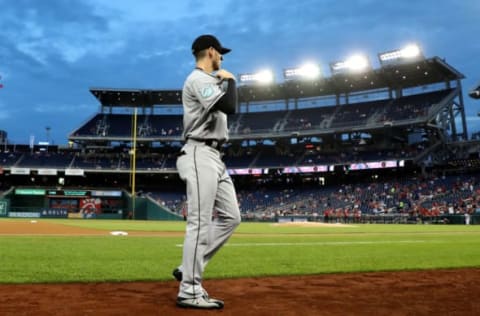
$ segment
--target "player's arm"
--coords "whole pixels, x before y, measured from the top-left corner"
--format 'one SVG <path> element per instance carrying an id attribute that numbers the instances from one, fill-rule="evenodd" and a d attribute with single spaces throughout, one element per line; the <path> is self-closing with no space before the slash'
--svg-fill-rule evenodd
<path id="1" fill-rule="evenodd" d="M 236 82 L 232 77 L 227 79 L 227 86 L 225 94 L 221 97 L 219 99 L 213 106 L 210 110 L 218 110 L 226 114 L 235 114 L 237 106 L 237 95 Z"/>
<path id="2" fill-rule="evenodd" d="M 215 103 L 211 110 L 218 110 L 223 112 L 226 114 L 234 114 L 236 110 L 237 106 L 237 92 L 235 78 L 233 74 L 228 71 L 224 69 L 221 69 L 216 72 L 215 76 L 219 78 L 222 81 L 227 81 L 227 88 L 224 95 Z"/>

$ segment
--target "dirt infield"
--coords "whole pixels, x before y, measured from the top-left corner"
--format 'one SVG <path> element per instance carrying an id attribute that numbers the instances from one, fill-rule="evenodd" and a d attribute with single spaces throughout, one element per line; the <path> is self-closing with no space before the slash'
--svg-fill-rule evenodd
<path id="1" fill-rule="evenodd" d="M 478 302 L 478 295 L 480 288 L 480 269 L 463 269 L 436 271 L 319 275 L 313 276 L 270 278 L 217 280 L 205 280 L 205 287 L 210 290 L 210 294 L 225 299 L 226 305 L 224 310 L 205 313 L 211 315 L 397 315 L 480 315 L 480 306 Z M 199 315 L 204 313 L 184 310 L 175 307 L 174 302 L 178 286 L 177 282 L 129 283 L 46 284 L 24 285 L 0 285 L 0 315 L 7 315 L 143 315 Z"/>
<path id="2" fill-rule="evenodd" d="M 113 232 L 99 229 L 92 229 L 67 225 L 65 225 L 49 222 L 33 220 L 17 220 L 19 221 L 0 222 L 0 236 L 16 235 L 17 236 L 25 235 L 30 236 L 34 235 L 45 236 L 106 236 L 111 234 Z M 136 236 L 183 236 L 184 232 L 158 232 L 152 231 L 148 232 L 140 231 L 130 231 L 127 235 Z"/>
<path id="3" fill-rule="evenodd" d="M 480 305 L 477 301 L 480 290 L 480 269 L 445 270 L 343 274 L 333 274 L 306 276 L 259 278 L 216 280 L 206 280 L 204 284 L 212 296 L 218 296 L 226 301 L 225 309 L 216 311 L 193 311 L 176 308 L 174 302 L 178 287 L 176 282 L 85 283 L 17 285 L 0 284 L 0 315 L 143 315 L 297 315 L 480 315 Z M 48 223 L 32 223 L 25 221 L 20 225 L 6 225 L 11 228 L 16 227 L 17 232 L 10 232 L 4 225 L 0 224 L 0 234 L 46 234 L 71 235 L 105 234 L 105 231 L 92 230 Z M 55 226 L 59 230 L 52 231 Z"/>

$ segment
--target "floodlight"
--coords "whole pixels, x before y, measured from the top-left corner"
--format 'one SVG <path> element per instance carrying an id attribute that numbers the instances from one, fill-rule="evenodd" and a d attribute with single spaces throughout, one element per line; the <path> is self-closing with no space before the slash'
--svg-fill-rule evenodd
<path id="1" fill-rule="evenodd" d="M 401 51 L 402 57 L 409 58 L 411 58 L 419 56 L 421 52 L 419 47 L 415 44 L 411 44 L 402 49 Z"/>
<path id="2" fill-rule="evenodd" d="M 415 44 L 410 44 L 402 49 L 395 50 L 382 53 L 378 55 L 380 62 L 382 65 L 399 63 L 406 60 L 410 60 L 419 58 L 423 58 L 422 52 L 419 46 Z"/>
<path id="3" fill-rule="evenodd" d="M 341 73 L 355 73 L 362 72 L 368 69 L 371 66 L 367 57 L 363 55 L 354 55 L 343 61 L 336 62 L 329 64 L 333 75 Z"/>
<path id="4" fill-rule="evenodd" d="M 355 55 L 347 59 L 346 63 L 347 67 L 348 68 L 353 71 L 361 71 L 365 70 L 368 66 L 369 65 L 368 60 L 365 56 L 359 55 Z"/>
<path id="5" fill-rule="evenodd" d="M 336 74 L 340 73 L 345 72 L 345 71 L 347 67 L 344 61 L 338 61 L 340 62 L 335 62 L 330 64 L 330 66 L 332 74 Z"/>
<path id="6" fill-rule="evenodd" d="M 284 75 L 285 79 L 315 79 L 320 77 L 321 73 L 320 68 L 317 64 L 311 63 L 307 63 L 302 66 L 298 68 L 293 68 L 285 69 L 284 71 Z"/>
<path id="7" fill-rule="evenodd" d="M 268 70 L 263 70 L 256 73 L 248 74 L 242 74 L 239 76 L 240 80 L 240 82 L 245 83 L 258 83 L 265 84 L 272 83 L 274 79 L 274 76 L 272 71 Z"/>
<path id="8" fill-rule="evenodd" d="M 258 75 L 258 79 L 257 80 L 262 83 L 271 83 L 273 80 L 273 72 L 269 70 L 263 70 L 256 75 Z"/>

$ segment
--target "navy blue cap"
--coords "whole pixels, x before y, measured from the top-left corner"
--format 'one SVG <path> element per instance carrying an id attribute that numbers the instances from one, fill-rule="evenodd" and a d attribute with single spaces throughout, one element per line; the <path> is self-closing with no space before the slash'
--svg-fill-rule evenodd
<path id="1" fill-rule="evenodd" d="M 216 50 L 221 54 L 223 55 L 228 53 L 232 50 L 231 49 L 223 47 L 219 41 L 215 36 L 206 34 L 208 35 L 202 35 L 196 38 L 192 45 L 192 52 L 194 55 L 200 51 L 212 47 Z"/>

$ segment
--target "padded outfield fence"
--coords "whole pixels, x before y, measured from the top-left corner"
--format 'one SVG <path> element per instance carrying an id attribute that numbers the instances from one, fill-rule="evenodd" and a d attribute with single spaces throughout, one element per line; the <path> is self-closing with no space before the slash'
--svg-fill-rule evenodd
<path id="1" fill-rule="evenodd" d="M 183 220 L 183 217 L 155 203 L 150 198 L 138 198 L 133 202 L 130 196 L 125 198 L 128 206 L 135 202 L 135 213 L 129 211 L 117 210 L 114 212 L 97 214 L 93 213 L 84 213 L 79 210 L 55 209 L 40 206 L 18 207 L 11 207 L 9 199 L 0 199 L 0 217 L 23 218 L 73 218 L 96 219 L 125 219 L 148 220 Z M 242 222 L 277 222 L 281 223 L 290 222 L 317 222 L 333 224 L 440 224 L 475 225 L 480 224 L 480 214 L 476 213 L 471 215 L 459 214 L 444 214 L 437 216 L 412 216 L 408 214 L 398 213 L 390 214 L 369 214 L 341 216 L 295 215 L 291 215 L 267 217 L 258 216 L 250 214 L 242 214 Z"/>
<path id="2" fill-rule="evenodd" d="M 471 225 L 480 224 L 480 214 L 476 214 L 467 216 L 463 214 L 451 214 L 435 216 L 412 216 L 408 214 L 363 214 L 359 216 L 350 215 L 345 217 L 334 217 L 314 216 L 296 215 L 278 216 L 266 218 L 242 215 L 242 221 L 247 222 L 278 222 L 282 223 L 289 222 L 318 222 L 334 224 L 338 223 L 339 224 L 462 224 Z"/>

